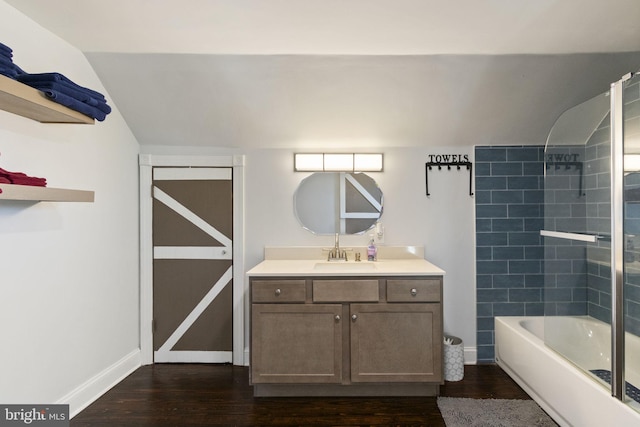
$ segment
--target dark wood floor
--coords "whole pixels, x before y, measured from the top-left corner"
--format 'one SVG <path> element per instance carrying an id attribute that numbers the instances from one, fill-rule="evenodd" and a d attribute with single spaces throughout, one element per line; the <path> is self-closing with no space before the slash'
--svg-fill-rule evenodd
<path id="1" fill-rule="evenodd" d="M 71 427 L 91 426 L 317 426 L 445 426 L 438 409 L 435 397 L 351 398 L 254 398 L 248 382 L 248 368 L 225 365 L 159 364 L 140 368 L 71 420 Z M 496 365 L 465 366 L 464 380 L 457 382 L 447 382 L 441 388 L 441 396 L 456 397 L 512 399 L 531 399 L 528 395 Z"/>

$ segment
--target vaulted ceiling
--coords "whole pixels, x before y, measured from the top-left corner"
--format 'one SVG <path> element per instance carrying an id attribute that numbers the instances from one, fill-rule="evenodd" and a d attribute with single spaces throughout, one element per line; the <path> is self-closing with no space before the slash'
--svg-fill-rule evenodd
<path id="1" fill-rule="evenodd" d="M 488 144 L 542 144 L 557 117 L 568 108 L 607 90 L 610 83 L 627 73 L 640 70 L 640 1 L 634 0 L 460 0 L 453 2 L 432 0 L 90 0 L 4 0 L 84 52 L 141 145 L 180 145 L 240 149 L 256 147 L 293 148 L 430 146 Z"/>

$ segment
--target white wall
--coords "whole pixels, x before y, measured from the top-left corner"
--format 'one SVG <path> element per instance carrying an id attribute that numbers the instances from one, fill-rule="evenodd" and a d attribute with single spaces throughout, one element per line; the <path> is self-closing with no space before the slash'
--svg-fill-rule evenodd
<path id="1" fill-rule="evenodd" d="M 384 195 L 384 210 L 381 220 L 385 228 L 385 245 L 425 245 L 425 258 L 447 271 L 444 282 L 444 332 L 462 338 L 465 344 L 467 361 L 475 362 L 476 330 L 474 198 L 469 196 L 469 174 L 468 170 L 434 171 L 429 173 L 430 198 L 425 197 L 425 164 L 428 160 L 428 154 L 466 154 L 472 160 L 473 146 L 452 149 L 444 147 L 433 149 L 409 148 L 373 148 L 369 151 L 384 151 L 384 172 L 368 174 L 379 183 Z M 300 227 L 293 212 L 293 196 L 298 183 L 309 174 L 293 172 L 293 150 L 255 150 L 246 152 L 246 233 L 246 268 L 250 269 L 262 260 L 264 246 L 333 246 L 333 236 L 315 236 Z M 367 234 L 341 237 L 341 245 L 366 245 Z"/>
<path id="2" fill-rule="evenodd" d="M 2 344 L 0 355 L 0 403 L 71 403 L 72 414 L 96 394 L 135 366 L 138 352 L 138 218 L 137 155 L 140 147 L 116 109 L 104 122 L 88 125 L 41 124 L 0 110 L 0 168 L 47 178 L 49 187 L 95 190 L 95 203 L 39 203 L 0 201 L 0 337 Z M 14 49 L 14 62 L 30 73 L 59 71 L 79 84 L 107 93 L 82 54 L 0 0 L 0 41 Z"/>
<path id="3" fill-rule="evenodd" d="M 379 183 L 384 195 L 384 210 L 381 220 L 385 228 L 385 245 L 425 245 L 425 258 L 447 271 L 444 282 L 444 324 L 445 332 L 463 339 L 465 347 L 465 363 L 476 363 L 476 356 L 475 216 L 475 199 L 469 196 L 469 174 L 467 170 L 435 171 L 429 172 L 429 185 L 431 196 L 427 198 L 425 188 L 425 166 L 429 154 L 466 154 L 473 161 L 474 148 L 470 146 L 453 148 L 444 146 L 436 148 L 387 148 L 381 147 L 357 148 L 358 152 L 384 152 L 384 172 L 368 173 Z M 206 155 L 245 154 L 245 268 L 249 270 L 263 260 L 264 246 L 333 246 L 333 236 L 316 236 L 301 228 L 295 217 L 293 209 L 293 195 L 299 183 L 308 173 L 293 173 L 293 149 L 272 149 L 250 150 L 242 152 L 198 147 L 141 146 L 141 152 L 160 155 Z M 366 235 L 341 236 L 341 244 L 347 246 L 368 244 Z M 346 146 L 341 150 L 348 151 Z"/>

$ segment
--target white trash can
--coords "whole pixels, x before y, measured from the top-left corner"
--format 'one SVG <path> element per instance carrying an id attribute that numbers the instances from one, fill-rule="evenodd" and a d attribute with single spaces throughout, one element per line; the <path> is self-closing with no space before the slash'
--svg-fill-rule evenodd
<path id="1" fill-rule="evenodd" d="M 460 338 L 452 336 L 444 336 L 444 377 L 445 381 L 459 381 L 463 379 L 464 375 L 464 349 L 462 340 Z"/>

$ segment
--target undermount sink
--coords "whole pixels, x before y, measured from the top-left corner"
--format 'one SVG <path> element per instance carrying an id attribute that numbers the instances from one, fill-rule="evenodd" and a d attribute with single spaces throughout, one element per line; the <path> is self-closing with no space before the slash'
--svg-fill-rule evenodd
<path id="1" fill-rule="evenodd" d="M 373 263 L 367 262 L 322 262 L 314 264 L 314 270 L 327 271 L 368 271 L 375 270 L 377 266 Z"/>

